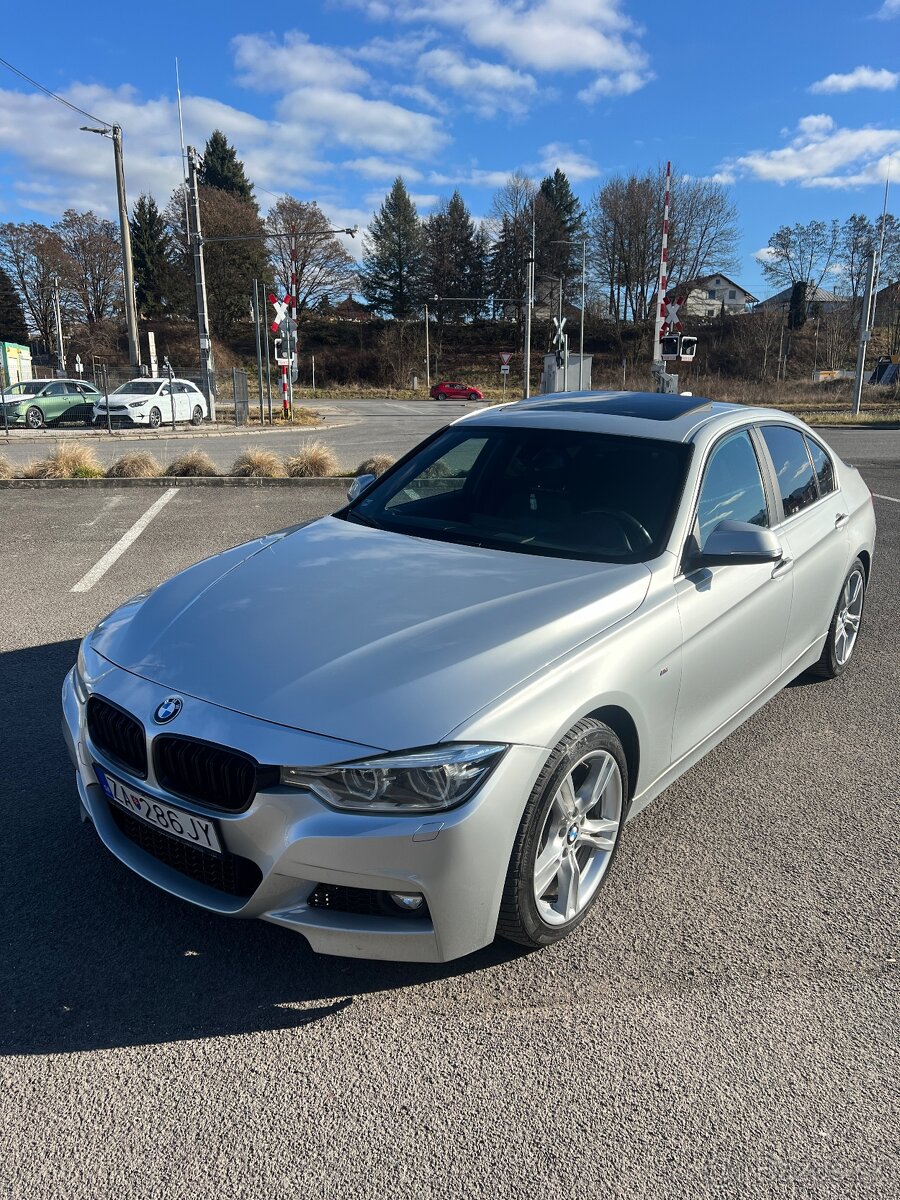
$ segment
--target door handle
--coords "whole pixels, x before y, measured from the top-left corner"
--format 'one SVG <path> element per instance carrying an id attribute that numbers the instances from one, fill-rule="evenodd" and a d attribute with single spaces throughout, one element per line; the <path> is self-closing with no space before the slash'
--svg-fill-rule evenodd
<path id="1" fill-rule="evenodd" d="M 845 513 L 838 513 L 835 518 L 834 524 L 835 528 L 842 526 L 848 519 L 849 514 Z"/>
<path id="2" fill-rule="evenodd" d="M 773 579 L 783 578 L 789 571 L 793 569 L 794 559 L 787 557 L 781 559 L 773 568 L 771 575 Z"/>

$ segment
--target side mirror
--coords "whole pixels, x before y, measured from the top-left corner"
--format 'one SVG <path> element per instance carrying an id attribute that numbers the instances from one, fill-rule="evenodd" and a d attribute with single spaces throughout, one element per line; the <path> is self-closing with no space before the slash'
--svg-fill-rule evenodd
<path id="1" fill-rule="evenodd" d="M 367 473 L 356 477 L 351 484 L 347 493 L 347 498 L 350 503 L 356 500 L 376 479 L 376 474 Z"/>
<path id="2" fill-rule="evenodd" d="M 732 520 L 723 520 L 710 532 L 703 549 L 693 562 L 693 567 L 734 564 L 777 563 L 783 556 L 783 549 L 775 534 L 770 530 L 750 523 Z"/>

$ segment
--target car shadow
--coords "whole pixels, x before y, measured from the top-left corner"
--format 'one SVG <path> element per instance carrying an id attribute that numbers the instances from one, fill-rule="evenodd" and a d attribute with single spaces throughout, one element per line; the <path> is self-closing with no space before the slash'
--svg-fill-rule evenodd
<path id="1" fill-rule="evenodd" d="M 351 1005 L 357 995 L 410 986 L 490 968 L 518 957 L 524 950 L 501 942 L 455 963 L 441 965 L 385 963 L 314 955 L 302 936 L 258 921 L 237 921 L 213 915 L 163 893 L 128 870 L 105 849 L 90 825 L 81 823 L 71 764 L 60 731 L 59 688 L 78 651 L 75 640 L 0 653 L 0 684 L 8 705 L 2 740 L 6 770 L 0 780 L 4 965 L 0 1001 L 0 1052 L 11 1054 L 53 1053 L 145 1044 L 294 1027 L 321 1020 Z"/>

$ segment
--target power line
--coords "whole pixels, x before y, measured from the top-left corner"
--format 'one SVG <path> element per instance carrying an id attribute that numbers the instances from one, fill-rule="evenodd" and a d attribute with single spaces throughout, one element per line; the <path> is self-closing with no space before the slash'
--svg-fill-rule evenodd
<path id="1" fill-rule="evenodd" d="M 30 84 L 48 97 L 53 99 L 64 105 L 73 111 L 91 120 L 111 128 L 112 124 L 80 108 L 47 88 L 1 57 L 0 64 Z"/>

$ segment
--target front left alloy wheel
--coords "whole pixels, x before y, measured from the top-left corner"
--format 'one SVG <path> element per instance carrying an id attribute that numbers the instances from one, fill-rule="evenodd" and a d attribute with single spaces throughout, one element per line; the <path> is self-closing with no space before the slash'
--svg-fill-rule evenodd
<path id="1" fill-rule="evenodd" d="M 620 739 L 607 725 L 587 717 L 579 722 L 552 752 L 532 791 L 516 838 L 506 880 L 497 931 L 501 936 L 536 949 L 560 940 L 582 923 L 595 903 L 617 848 L 628 794 L 627 764 Z"/>

